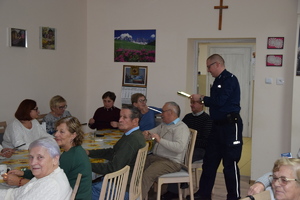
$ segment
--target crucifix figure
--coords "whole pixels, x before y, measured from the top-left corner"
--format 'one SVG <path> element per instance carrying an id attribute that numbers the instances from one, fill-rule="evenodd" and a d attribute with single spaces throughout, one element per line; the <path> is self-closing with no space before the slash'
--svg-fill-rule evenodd
<path id="1" fill-rule="evenodd" d="M 221 30 L 222 28 L 222 13 L 223 9 L 228 9 L 228 6 L 223 6 L 223 0 L 220 0 L 220 5 L 218 6 L 214 6 L 214 9 L 219 9 L 219 23 L 218 30 Z"/>

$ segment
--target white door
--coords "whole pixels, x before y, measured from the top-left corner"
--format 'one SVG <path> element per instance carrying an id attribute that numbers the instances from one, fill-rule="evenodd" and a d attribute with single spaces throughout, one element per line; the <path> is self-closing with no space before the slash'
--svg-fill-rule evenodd
<path id="1" fill-rule="evenodd" d="M 215 46 L 211 45 L 209 48 L 209 55 L 216 54 L 220 54 L 224 58 L 225 62 L 225 66 L 228 71 L 232 73 L 238 78 L 240 86 L 241 92 L 241 103 L 240 101 L 241 110 L 240 114 L 243 120 L 244 127 L 243 130 L 243 137 L 251 137 L 252 101 L 252 69 L 251 64 L 252 46 L 231 46 L 233 47 L 227 46 Z M 207 86 L 210 87 L 215 79 L 209 74 L 208 76 L 208 82 Z M 211 89 L 207 88 L 207 92 L 209 93 Z"/>

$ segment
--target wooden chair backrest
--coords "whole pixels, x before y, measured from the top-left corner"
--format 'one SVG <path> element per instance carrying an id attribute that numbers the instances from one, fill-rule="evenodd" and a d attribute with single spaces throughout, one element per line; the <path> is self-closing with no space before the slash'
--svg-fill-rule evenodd
<path id="1" fill-rule="evenodd" d="M 100 194 L 99 200 L 124 200 L 126 189 L 127 182 L 130 168 L 127 164 L 125 167 L 115 172 L 107 174 L 104 177 Z"/>
<path id="2" fill-rule="evenodd" d="M 5 130 L 7 126 L 7 125 L 6 121 L 2 121 L 1 123 L 0 121 L 0 134 L 4 134 Z"/>
<path id="3" fill-rule="evenodd" d="M 144 148 L 139 149 L 134 167 L 134 168 L 131 179 L 129 193 L 129 200 L 134 200 L 138 199 L 139 196 L 141 200 L 142 199 L 141 192 L 141 187 L 142 179 L 144 168 L 146 157 L 147 157 L 148 149 L 149 144 L 147 142 Z"/>
<path id="4" fill-rule="evenodd" d="M 70 200 L 74 200 L 78 190 L 80 183 L 80 182 L 82 175 L 80 172 L 77 177 L 76 182 L 74 186 L 73 192 L 72 192 Z"/>

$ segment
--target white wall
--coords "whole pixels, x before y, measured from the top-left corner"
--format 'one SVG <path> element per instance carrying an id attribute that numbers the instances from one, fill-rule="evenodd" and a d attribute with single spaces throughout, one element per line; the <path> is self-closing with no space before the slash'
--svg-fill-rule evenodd
<path id="1" fill-rule="evenodd" d="M 256 38 L 256 60 L 253 120 L 253 141 L 252 172 L 251 179 L 255 179 L 263 173 L 270 170 L 275 160 L 280 154 L 291 150 L 291 132 L 293 127 L 293 134 L 297 135 L 299 131 L 298 125 L 291 126 L 291 120 L 295 125 L 299 116 L 298 112 L 293 114 L 292 120 L 292 108 L 299 107 L 297 98 L 293 99 L 293 92 L 297 93 L 298 77 L 295 78 L 295 46 L 297 27 L 297 0 L 251 0 L 227 0 L 223 3 L 230 8 L 223 11 L 223 23 L 222 30 L 218 31 L 218 12 L 212 8 L 217 5 L 219 1 L 195 0 L 178 1 L 170 0 L 159 1 L 133 0 L 112 1 L 104 0 L 53 0 L 49 1 L 33 0 L 0 0 L 0 89 L 1 93 L 0 104 L 0 120 L 11 120 L 18 104 L 25 98 L 36 99 L 43 114 L 49 111 L 48 102 L 51 97 L 57 94 L 61 94 L 68 100 L 69 110 L 82 121 L 88 120 L 93 114 L 96 108 L 102 105 L 101 96 L 106 90 L 113 90 L 117 95 L 116 105 L 121 106 L 120 97 L 121 93 L 122 71 L 123 64 L 142 65 L 148 66 L 148 105 L 162 106 L 166 101 L 172 100 L 179 103 L 183 111 L 182 116 L 189 111 L 188 100 L 175 94 L 179 90 L 193 92 L 194 52 L 192 41 L 196 39 L 237 38 Z M 157 29 L 156 63 L 113 63 L 114 32 L 118 29 Z M 57 29 L 57 50 L 53 51 L 39 49 L 39 26 L 49 26 Z M 28 33 L 28 49 L 7 47 L 7 31 L 8 27 L 25 28 Z M 273 68 L 265 67 L 265 58 L 267 54 L 283 54 L 283 67 Z M 269 36 L 285 37 L 284 50 L 267 50 L 266 45 Z M 264 83 L 266 77 L 284 77 L 285 83 L 282 87 L 275 84 L 268 85 Z"/>
<path id="2" fill-rule="evenodd" d="M 115 91 L 118 97 L 121 95 L 122 67 L 125 63 L 119 63 L 113 62 L 113 42 L 114 30 L 131 29 L 156 29 L 157 34 L 156 49 L 156 63 L 128 63 L 134 65 L 143 65 L 148 66 L 149 71 L 147 96 L 149 105 L 161 106 L 166 101 L 173 100 L 179 103 L 183 110 L 183 114 L 189 111 L 187 100 L 177 95 L 175 91 L 182 90 L 193 93 L 193 73 L 194 61 L 192 39 L 222 38 L 256 38 L 256 60 L 253 120 L 253 143 L 252 172 L 251 179 L 254 179 L 272 168 L 274 162 L 281 153 L 290 151 L 291 145 L 290 135 L 291 131 L 292 92 L 294 71 L 294 60 L 297 14 L 297 0 L 284 1 L 280 0 L 254 0 L 250 1 L 244 0 L 227 0 L 223 3 L 230 8 L 223 11 L 223 23 L 222 30 L 218 31 L 218 11 L 214 10 L 219 1 L 195 0 L 180 1 L 168 0 L 160 1 L 132 0 L 120 1 L 88 0 L 88 36 L 87 83 L 88 87 L 87 94 L 87 116 L 91 116 L 96 108 L 101 105 L 101 95 L 108 90 Z M 271 36 L 285 37 L 284 50 L 268 50 L 266 46 L 267 40 Z M 265 67 L 266 54 L 283 54 L 283 67 Z M 275 84 L 268 85 L 264 83 L 266 77 L 270 77 L 274 80 L 278 77 L 283 77 L 286 81 L 282 87 Z M 120 98 L 117 98 L 116 105 L 120 107 Z"/>
<path id="3" fill-rule="evenodd" d="M 1 93 L 0 102 L 0 121 L 5 120 L 9 122 L 13 119 L 15 111 L 22 100 L 28 98 L 36 100 L 41 113 L 46 113 L 50 111 L 49 105 L 49 101 L 52 96 L 59 94 L 63 96 L 68 102 L 68 110 L 82 121 L 86 121 L 85 117 L 86 111 L 86 24 L 86 2 L 82 0 L 53 0 L 49 1 L 31 0 L 0 0 L 0 89 Z M 57 34 L 57 50 L 43 50 L 39 48 L 39 27 L 41 26 L 56 28 Z M 18 28 L 27 30 L 28 40 L 28 48 L 8 47 L 8 28 Z"/>

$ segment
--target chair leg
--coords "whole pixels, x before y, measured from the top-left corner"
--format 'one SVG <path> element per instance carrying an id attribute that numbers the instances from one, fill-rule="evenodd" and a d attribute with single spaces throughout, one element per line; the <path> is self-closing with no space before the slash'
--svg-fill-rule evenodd
<path id="1" fill-rule="evenodd" d="M 182 200 L 183 194 L 182 193 L 182 189 L 180 187 L 180 183 L 178 183 L 178 190 L 179 200 Z"/>
<path id="2" fill-rule="evenodd" d="M 193 185 L 193 180 L 190 180 L 189 186 L 190 184 L 189 190 L 190 196 L 190 200 L 194 200 L 194 196 Z"/>
<path id="3" fill-rule="evenodd" d="M 161 190 L 162 184 L 158 178 L 157 187 L 157 196 L 156 200 L 160 200 L 161 198 Z"/>

